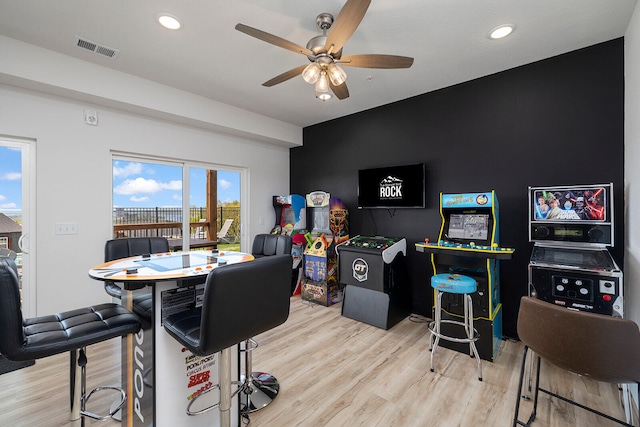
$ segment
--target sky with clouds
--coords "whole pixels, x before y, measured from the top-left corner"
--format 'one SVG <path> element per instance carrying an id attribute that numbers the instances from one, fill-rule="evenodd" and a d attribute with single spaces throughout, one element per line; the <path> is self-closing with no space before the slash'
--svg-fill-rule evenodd
<path id="1" fill-rule="evenodd" d="M 161 164 L 113 160 L 113 202 L 115 207 L 182 207 L 182 167 Z M 8 213 L 19 212 L 22 208 L 21 188 L 22 184 L 21 165 L 21 155 L 19 149 L 4 146 L 0 146 L 0 212 Z M 218 200 L 225 202 L 240 200 L 240 173 L 236 172 L 218 171 Z M 204 207 L 206 195 L 206 169 L 192 168 L 190 174 L 191 192 L 189 206 Z"/>
<path id="2" fill-rule="evenodd" d="M 180 207 L 182 203 L 182 167 L 153 163 L 133 162 L 121 160 L 113 160 L 113 202 L 115 207 Z M 218 200 L 225 202 L 240 200 L 240 173 L 234 172 L 218 171 Z M 198 168 L 190 168 L 190 189 L 189 206 L 204 207 L 206 203 L 206 169 Z"/>
<path id="3" fill-rule="evenodd" d="M 21 165 L 21 154 L 19 149 L 8 147 L 4 147 L 0 146 L 0 212 L 10 213 L 21 210 L 22 205 L 21 188 L 22 184 Z"/>

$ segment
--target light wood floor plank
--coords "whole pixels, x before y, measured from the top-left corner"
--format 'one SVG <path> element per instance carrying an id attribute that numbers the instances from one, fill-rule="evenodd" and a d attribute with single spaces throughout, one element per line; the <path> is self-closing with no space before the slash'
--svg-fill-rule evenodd
<path id="1" fill-rule="evenodd" d="M 387 331 L 341 316 L 340 304 L 330 307 L 311 305 L 293 296 L 290 317 L 286 323 L 255 338 L 260 344 L 253 354 L 254 371 L 271 372 L 281 383 L 281 393 L 271 405 L 250 415 L 250 426 L 261 427 L 348 427 L 511 426 L 522 351 L 521 343 L 504 340 L 494 363 L 483 361 L 483 382 L 477 381 L 475 359 L 442 347 L 437 349 L 434 374 L 429 369 L 428 337 L 425 320 L 418 316 L 405 319 Z M 0 376 L 0 426 L 23 427 L 68 427 L 68 354 L 37 360 L 36 365 Z M 617 387 L 573 375 L 544 365 L 542 386 L 618 417 L 623 417 Z M 576 426 L 613 426 L 618 425 L 565 403 L 541 394 L 535 427 Z M 120 340 L 113 340 L 88 348 L 88 386 L 118 384 L 120 372 Z M 94 412 L 105 413 L 114 397 L 96 395 L 91 407 Z M 532 403 L 522 400 L 522 419 L 528 416 Z M 121 426 L 114 419 L 92 425 L 106 427 Z"/>

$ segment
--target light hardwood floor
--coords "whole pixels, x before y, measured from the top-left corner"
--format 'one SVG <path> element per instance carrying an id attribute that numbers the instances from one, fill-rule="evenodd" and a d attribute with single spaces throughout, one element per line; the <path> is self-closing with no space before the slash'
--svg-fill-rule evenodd
<path id="1" fill-rule="evenodd" d="M 477 381 L 475 360 L 464 354 L 441 348 L 436 352 L 435 373 L 430 372 L 428 342 L 425 319 L 411 316 L 387 331 L 340 316 L 340 304 L 330 307 L 311 305 L 293 296 L 290 317 L 286 323 L 257 337 L 259 344 L 253 355 L 254 370 L 272 373 L 281 383 L 281 393 L 271 405 L 250 415 L 250 425 L 258 427 L 329 426 L 423 427 L 428 426 L 511 426 L 522 351 L 521 343 L 504 340 L 494 363 L 483 361 L 483 382 Z M 68 354 L 37 360 L 36 365 L 0 376 L 0 427 L 52 427 L 67 426 L 68 394 Z M 595 382 L 551 368 L 543 369 L 542 385 L 618 417 L 623 417 L 617 386 Z M 618 425 L 565 403 L 541 394 L 535 426 L 611 426 Z M 119 339 L 89 347 L 89 387 L 119 383 L 120 346 Z M 97 396 L 90 409 L 96 412 L 107 410 L 113 396 Z M 121 425 L 118 421 L 108 420 L 94 425 L 113 427 Z M 528 416 L 530 403 L 523 401 L 521 419 Z"/>

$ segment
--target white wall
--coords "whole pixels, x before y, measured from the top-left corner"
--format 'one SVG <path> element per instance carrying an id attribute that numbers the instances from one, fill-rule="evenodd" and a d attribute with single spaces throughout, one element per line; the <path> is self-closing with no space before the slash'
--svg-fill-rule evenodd
<path id="1" fill-rule="evenodd" d="M 625 193 L 626 243 L 624 272 L 625 290 L 625 316 L 640 324 L 640 222 L 637 217 L 640 212 L 640 160 L 640 11 L 637 6 L 625 36 Z"/>
<path id="2" fill-rule="evenodd" d="M 640 210 L 640 151 L 640 9 L 636 7 L 625 36 L 625 234 L 626 247 L 625 252 L 625 264 L 623 268 L 625 285 L 625 317 L 631 319 L 640 324 L 640 223 L 637 218 Z M 631 387 L 632 392 L 637 406 L 638 402 L 637 388 Z"/>
<path id="3" fill-rule="evenodd" d="M 101 302 L 108 300 L 101 283 L 89 279 L 87 272 L 93 266 L 103 261 L 104 242 L 111 237 L 111 150 L 248 168 L 249 222 L 245 221 L 243 241 L 246 247 L 252 235 L 269 231 L 275 219 L 271 196 L 275 194 L 289 194 L 289 151 L 287 147 L 273 145 L 153 118 L 6 85 L 0 85 L 0 134 L 35 139 L 37 154 L 37 204 L 36 208 L 37 244 L 37 316 Z M 78 235 L 54 235 L 55 222 L 78 222 Z M 84 108 L 98 110 L 99 126 L 89 126 L 82 122 Z M 265 217 L 264 225 L 259 224 L 259 217 Z"/>

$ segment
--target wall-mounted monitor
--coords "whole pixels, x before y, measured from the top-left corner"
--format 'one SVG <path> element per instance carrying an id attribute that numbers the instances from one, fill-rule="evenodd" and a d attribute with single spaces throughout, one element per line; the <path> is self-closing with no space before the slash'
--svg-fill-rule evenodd
<path id="1" fill-rule="evenodd" d="M 364 169 L 358 171 L 358 209 L 375 208 L 384 208 L 388 209 L 403 208 L 425 208 L 425 169 L 424 164 L 417 164 Z"/>

